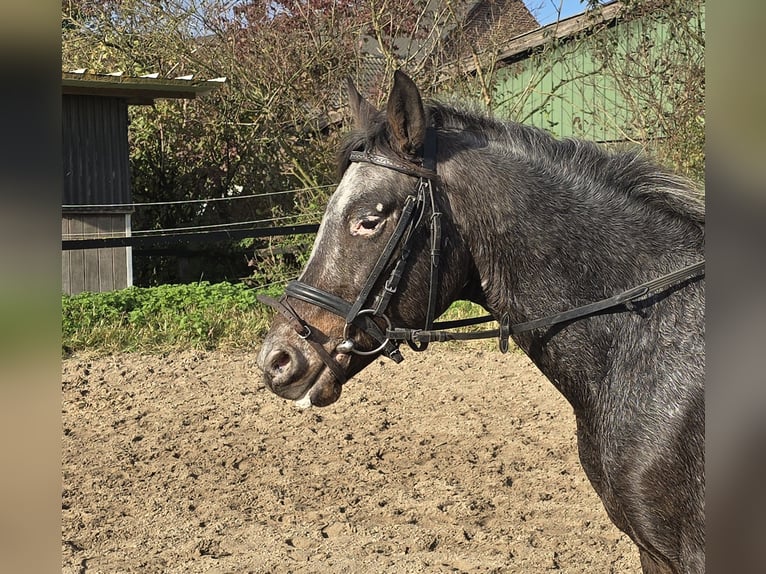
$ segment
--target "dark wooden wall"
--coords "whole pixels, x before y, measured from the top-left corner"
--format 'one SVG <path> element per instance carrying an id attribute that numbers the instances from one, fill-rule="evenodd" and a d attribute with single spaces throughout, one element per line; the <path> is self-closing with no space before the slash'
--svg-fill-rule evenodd
<path id="1" fill-rule="evenodd" d="M 98 205 L 131 204 L 129 155 L 127 126 L 128 122 L 127 104 L 124 98 L 64 95 L 62 100 L 63 166 L 63 205 Z M 123 207 L 100 210 L 126 212 Z"/>
<path id="2" fill-rule="evenodd" d="M 84 291 L 99 292 L 121 289 L 132 285 L 131 247 L 116 247 L 112 248 L 84 249 L 62 251 L 62 293 L 73 295 Z M 70 239 L 89 239 L 108 236 L 124 236 L 126 232 L 126 220 L 129 216 L 122 214 L 91 214 L 70 215 L 64 214 L 62 218 L 62 237 Z"/>
<path id="3" fill-rule="evenodd" d="M 64 95 L 62 102 L 63 168 L 62 239 L 91 239 L 101 237 L 120 237 L 129 234 L 131 208 L 125 205 L 132 202 L 129 161 L 127 101 L 122 98 L 79 95 Z M 62 251 L 62 291 L 67 294 L 76 294 L 83 291 L 100 292 L 121 289 L 132 285 L 131 247 Z"/>

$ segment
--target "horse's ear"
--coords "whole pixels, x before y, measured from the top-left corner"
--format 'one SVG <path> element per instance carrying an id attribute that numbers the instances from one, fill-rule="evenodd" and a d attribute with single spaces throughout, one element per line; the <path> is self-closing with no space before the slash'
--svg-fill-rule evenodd
<path id="1" fill-rule="evenodd" d="M 394 73 L 394 84 L 387 105 L 387 118 L 390 128 L 390 132 L 393 137 L 392 143 L 397 150 L 407 156 L 414 156 L 419 152 L 425 138 L 426 126 L 425 113 L 420 94 L 416 85 L 406 74 L 398 70 Z"/>
<path id="2" fill-rule="evenodd" d="M 349 103 L 356 127 L 360 129 L 366 128 L 371 118 L 378 114 L 378 110 L 368 102 L 364 98 L 358 91 L 351 78 L 347 78 L 347 88 Z"/>

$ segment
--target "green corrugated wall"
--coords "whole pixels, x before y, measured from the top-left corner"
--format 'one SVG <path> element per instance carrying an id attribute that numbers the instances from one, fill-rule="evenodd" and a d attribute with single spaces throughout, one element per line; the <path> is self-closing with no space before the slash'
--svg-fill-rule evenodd
<path id="1" fill-rule="evenodd" d="M 654 98 L 661 97 L 664 90 L 684 89 L 663 75 L 662 53 L 686 49 L 672 44 L 674 39 L 667 22 L 653 16 L 630 21 L 623 21 L 592 35 L 545 47 L 542 51 L 515 62 L 498 71 L 494 94 L 493 111 L 496 116 L 509 118 L 543 128 L 560 137 L 574 136 L 603 142 L 645 139 L 662 135 L 649 133 L 641 116 L 649 108 L 643 100 L 651 94 Z M 614 69 L 625 70 L 626 65 L 645 93 L 617 89 Z M 698 17 L 699 26 L 704 30 L 704 6 L 700 2 Z M 704 54 L 688 54 L 690 58 L 704 58 Z M 643 77 L 648 61 L 653 69 Z M 610 54 L 605 68 L 603 54 Z M 631 67 L 633 60 L 641 63 Z"/>

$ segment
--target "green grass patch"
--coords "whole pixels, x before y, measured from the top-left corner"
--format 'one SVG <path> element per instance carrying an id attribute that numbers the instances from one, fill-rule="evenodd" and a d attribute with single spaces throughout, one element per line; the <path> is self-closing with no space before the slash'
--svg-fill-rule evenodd
<path id="1" fill-rule="evenodd" d="M 480 306 L 469 301 L 461 300 L 455 302 L 436 320 L 443 321 L 447 321 L 460 320 L 474 317 L 487 315 L 487 312 Z M 493 328 L 488 324 L 464 328 L 467 330 L 477 330 Z"/>
<path id="2" fill-rule="evenodd" d="M 455 302 L 436 320 L 441 321 L 451 321 L 485 316 L 489 313 L 481 306 L 463 299 Z M 455 346 L 459 346 L 472 345 L 487 351 L 497 351 L 499 343 L 497 338 L 489 338 L 469 341 L 451 341 L 442 345 Z M 475 332 L 494 329 L 498 328 L 498 324 L 491 320 L 490 322 L 454 329 L 455 332 Z M 521 351 L 511 339 L 510 344 L 510 349 L 514 352 Z"/>
<path id="3" fill-rule="evenodd" d="M 62 346 L 65 353 L 84 351 L 103 353 L 122 351 L 162 352 L 167 350 L 188 348 L 209 349 L 225 347 L 250 347 L 259 343 L 266 331 L 271 314 L 267 307 L 256 301 L 256 292 L 242 284 L 200 282 L 186 285 L 166 285 L 145 288 L 135 287 L 104 293 L 85 293 L 62 297 Z"/>

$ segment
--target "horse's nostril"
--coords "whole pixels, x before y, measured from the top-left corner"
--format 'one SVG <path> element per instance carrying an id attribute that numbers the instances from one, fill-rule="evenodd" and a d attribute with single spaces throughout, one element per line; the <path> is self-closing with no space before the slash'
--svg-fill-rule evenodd
<path id="1" fill-rule="evenodd" d="M 269 362 L 269 366 L 272 373 L 277 374 L 281 373 L 289 366 L 291 362 L 291 358 L 289 354 L 285 351 L 276 351 L 272 356 Z"/>
<path id="2" fill-rule="evenodd" d="M 264 376 L 263 380 L 265 385 L 279 394 L 278 389 L 288 389 L 282 392 L 281 396 L 286 396 L 286 392 L 292 393 L 291 388 L 296 386 L 298 393 L 302 379 L 306 374 L 309 365 L 301 351 L 290 344 L 282 343 L 275 344 L 267 340 L 260 352 L 258 361 Z M 289 398 L 300 398 L 290 396 Z"/>

